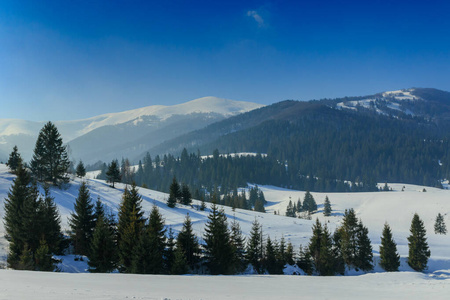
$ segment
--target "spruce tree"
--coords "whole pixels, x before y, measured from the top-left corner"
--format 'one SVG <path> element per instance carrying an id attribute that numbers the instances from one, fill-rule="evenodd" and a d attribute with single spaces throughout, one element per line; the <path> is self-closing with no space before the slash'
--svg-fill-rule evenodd
<path id="1" fill-rule="evenodd" d="M 30 165 L 33 175 L 40 181 L 44 181 L 51 182 L 55 185 L 59 185 L 63 183 L 67 183 L 69 179 L 67 175 L 70 164 L 67 152 L 60 134 L 57 128 L 52 122 L 47 122 L 39 133 L 36 143 L 33 156 Z"/>
<path id="2" fill-rule="evenodd" d="M 314 198 L 308 190 L 305 194 L 303 204 L 303 210 L 311 213 L 317 210 L 317 205 Z"/>
<path id="3" fill-rule="evenodd" d="M 112 160 L 112 161 L 108 166 L 108 168 L 106 174 L 107 182 L 113 183 L 112 184 L 113 189 L 115 186 L 115 182 L 119 182 L 121 180 L 121 176 L 119 167 L 118 162 L 117 160 Z"/>
<path id="4" fill-rule="evenodd" d="M 435 234 L 441 234 L 446 235 L 447 231 L 446 226 L 444 219 L 444 217 L 440 214 L 442 213 L 438 213 L 438 214 L 435 221 L 434 228 Z"/>
<path id="5" fill-rule="evenodd" d="M 427 241 L 426 236 L 426 231 L 423 222 L 420 218 L 416 212 L 413 217 L 410 229 L 411 234 L 408 238 L 408 244 L 409 248 L 408 261 L 409 266 L 415 270 L 420 272 L 426 269 L 427 267 L 428 258 L 430 257 L 430 252 Z"/>
<path id="6" fill-rule="evenodd" d="M 180 187 L 175 177 L 173 177 L 172 184 L 170 185 L 169 196 L 168 201 L 167 199 L 167 204 L 170 208 L 174 208 L 176 205 L 176 204 L 181 197 L 181 192 Z"/>
<path id="7" fill-rule="evenodd" d="M 52 254 L 45 240 L 41 239 L 40 245 L 35 254 L 35 260 L 34 267 L 35 265 L 35 270 L 40 271 L 53 271 L 55 268 L 54 262 L 52 258 Z"/>
<path id="8" fill-rule="evenodd" d="M 86 174 L 86 170 L 82 161 L 80 160 L 76 168 L 76 175 L 81 178 L 82 176 L 83 178 Z"/>
<path id="9" fill-rule="evenodd" d="M 345 210 L 344 215 L 343 222 L 342 226 L 338 230 L 340 231 L 341 243 L 341 248 L 342 256 L 344 260 L 347 265 L 355 267 L 357 254 L 358 240 L 357 234 L 358 228 L 358 221 L 355 213 L 353 209 L 348 209 L 350 210 Z"/>
<path id="10" fill-rule="evenodd" d="M 161 274 L 164 270 L 164 254 L 166 243 L 164 221 L 156 205 L 154 205 L 150 214 L 148 223 L 141 236 L 138 244 L 135 248 L 132 266 L 132 272 L 142 274 Z"/>
<path id="11" fill-rule="evenodd" d="M 363 224 L 361 220 L 360 220 L 357 226 L 357 254 L 355 260 L 355 267 L 364 271 L 369 271 L 373 269 L 373 256 L 371 242 L 368 236 L 368 229 Z"/>
<path id="12" fill-rule="evenodd" d="M 191 205 L 192 201 L 192 196 L 188 186 L 186 184 L 182 184 L 181 195 L 181 203 L 185 205 Z"/>
<path id="13" fill-rule="evenodd" d="M 173 265 L 175 260 L 175 242 L 173 229 L 170 226 L 169 228 L 167 240 L 165 252 L 165 270 L 167 274 L 170 274 Z"/>
<path id="14" fill-rule="evenodd" d="M 292 203 L 292 202 L 293 201 L 289 200 L 288 206 L 287 206 L 285 215 L 288 217 L 295 217 L 295 214 L 294 209 Z"/>
<path id="15" fill-rule="evenodd" d="M 262 251 L 262 227 L 255 217 L 254 223 L 253 221 L 250 235 L 247 242 L 247 260 L 254 268 L 258 273 L 262 273 L 262 258 L 263 260 Z"/>
<path id="16" fill-rule="evenodd" d="M 180 249 L 180 253 L 184 253 L 186 262 L 189 268 L 193 270 L 197 263 L 199 259 L 200 250 L 199 245 L 198 239 L 193 231 L 191 219 L 188 213 L 184 220 L 183 226 L 179 233 L 177 237 L 176 245 L 177 249 Z"/>
<path id="17" fill-rule="evenodd" d="M 297 262 L 297 266 L 304 271 L 307 275 L 312 275 L 313 271 L 313 264 L 311 254 L 309 250 L 309 247 L 304 247 L 300 244 L 298 260 Z"/>
<path id="18" fill-rule="evenodd" d="M 379 253 L 380 251 L 380 265 L 384 270 L 389 272 L 394 271 L 398 271 L 400 264 L 400 257 L 397 251 L 397 246 L 393 238 L 390 226 L 385 222 L 384 226 L 381 239 L 381 243 Z"/>
<path id="19" fill-rule="evenodd" d="M 181 248 L 177 247 L 175 250 L 174 255 L 174 259 L 173 263 L 171 267 L 170 273 L 174 275 L 179 275 L 186 274 L 188 271 L 188 264 L 186 260 L 186 255 Z"/>
<path id="20" fill-rule="evenodd" d="M 140 237 L 145 221 L 143 217 L 143 212 L 141 206 L 142 199 L 138 192 L 135 184 L 132 184 L 131 189 L 125 188 L 122 198 L 122 201 L 119 208 L 118 217 L 119 219 L 117 229 L 118 257 L 119 255 L 119 267 L 122 272 L 131 272 L 134 248 L 139 242 Z"/>
<path id="21" fill-rule="evenodd" d="M 49 249 L 50 253 L 62 254 L 64 249 L 67 245 L 67 241 L 63 236 L 61 232 L 61 218 L 57 207 L 54 201 L 54 199 L 50 194 L 50 190 L 48 185 L 44 185 L 44 198 L 40 199 L 38 209 L 39 227 L 42 233 L 40 236 L 44 241 L 46 245 Z"/>
<path id="22" fill-rule="evenodd" d="M 282 274 L 283 269 L 283 265 L 278 258 L 280 256 L 279 255 L 276 243 L 272 242 L 272 241 L 268 235 L 266 242 L 264 262 L 264 267 L 270 275 L 271 274 Z"/>
<path id="23" fill-rule="evenodd" d="M 323 212 L 324 216 L 331 216 L 331 210 L 332 212 L 331 204 L 327 195 L 324 202 L 324 208 Z"/>
<path id="24" fill-rule="evenodd" d="M 88 261 L 89 268 L 89 272 L 94 273 L 108 273 L 114 271 L 117 265 L 117 245 L 115 242 L 115 237 L 114 232 L 110 226 L 108 221 L 104 214 L 100 214 L 97 219 L 95 228 L 93 234 L 90 251 L 89 252 L 89 263 Z"/>
<path id="25" fill-rule="evenodd" d="M 232 274 L 234 270 L 233 266 L 229 263 L 233 261 L 233 249 L 230 240 L 230 234 L 226 216 L 223 210 L 218 210 L 217 206 L 214 202 L 211 207 L 211 211 L 208 217 L 208 220 L 205 226 L 205 230 L 204 239 L 205 243 L 204 248 L 205 252 L 206 264 L 212 274 Z"/>
<path id="26" fill-rule="evenodd" d="M 14 150 L 10 153 L 9 158 L 6 164 L 9 168 L 12 173 L 15 174 L 17 169 L 18 169 L 20 164 L 21 166 L 23 162 L 20 154 L 18 151 L 18 147 L 14 145 L 13 149 Z"/>
<path id="27" fill-rule="evenodd" d="M 74 248 L 74 253 L 81 255 L 88 255 L 91 247 L 90 244 L 95 226 L 94 206 L 92 203 L 89 190 L 86 182 L 82 182 L 79 188 L 78 195 L 75 201 L 74 210 L 71 214 L 68 221 L 71 231 L 70 235 Z"/>
<path id="28" fill-rule="evenodd" d="M 234 218 L 230 225 L 231 229 L 231 235 L 230 237 L 234 255 L 233 262 L 235 269 L 235 273 L 243 272 L 246 266 L 246 255 L 245 242 L 245 238 L 242 233 L 239 222 Z"/>

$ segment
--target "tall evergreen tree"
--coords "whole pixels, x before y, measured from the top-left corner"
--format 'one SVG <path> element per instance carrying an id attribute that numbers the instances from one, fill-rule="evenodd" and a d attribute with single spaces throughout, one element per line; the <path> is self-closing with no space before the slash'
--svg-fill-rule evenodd
<path id="1" fill-rule="evenodd" d="M 50 194 L 50 190 L 48 185 L 44 185 L 44 198 L 39 200 L 39 205 L 37 214 L 39 219 L 39 227 L 42 233 L 40 236 L 42 241 L 48 249 L 49 249 L 50 253 L 61 254 L 67 245 L 66 241 L 61 232 L 61 218 L 57 207 L 54 201 L 54 199 Z"/>
<path id="2" fill-rule="evenodd" d="M 208 220 L 205 226 L 205 230 L 204 239 L 205 243 L 204 247 L 207 266 L 212 274 L 232 274 L 234 270 L 234 266 L 229 263 L 233 261 L 233 248 L 230 241 L 230 234 L 226 216 L 223 210 L 218 210 L 217 206 L 214 202 L 211 207 L 211 211 L 208 217 Z"/>
<path id="3" fill-rule="evenodd" d="M 245 242 L 245 238 L 242 233 L 239 222 L 235 218 L 231 223 L 231 235 L 230 237 L 234 255 L 233 262 L 235 269 L 235 273 L 243 272 L 246 266 L 246 255 Z"/>
<path id="4" fill-rule="evenodd" d="M 191 205 L 192 201 L 192 196 L 188 186 L 186 184 L 182 184 L 181 195 L 181 203 L 185 205 Z"/>
<path id="5" fill-rule="evenodd" d="M 97 218 L 96 225 L 93 234 L 89 256 L 89 260 L 88 264 L 89 266 L 89 272 L 94 273 L 106 273 L 114 271 L 117 265 L 117 245 L 115 242 L 115 237 L 114 232 L 110 226 L 108 221 L 104 214 L 99 214 Z"/>
<path id="6" fill-rule="evenodd" d="M 71 234 L 70 234 L 74 249 L 75 254 L 88 255 L 91 247 L 90 244 L 95 226 L 94 206 L 92 203 L 89 190 L 86 182 L 82 182 L 79 188 L 78 196 L 75 201 L 74 210 L 71 214 L 68 221 L 69 225 L 71 229 Z"/>
<path id="7" fill-rule="evenodd" d="M 353 209 L 348 209 L 350 210 L 345 210 L 344 215 L 343 222 L 342 226 L 338 230 L 340 231 L 341 243 L 341 249 L 342 255 L 344 260 L 347 265 L 355 267 L 356 262 L 356 258 L 358 254 L 357 252 L 358 238 L 357 234 L 358 230 L 358 221 L 355 213 Z"/>
<path id="8" fill-rule="evenodd" d="M 308 190 L 305 194 L 303 204 L 303 210 L 311 213 L 317 210 L 317 206 L 316 202 L 314 198 Z"/>
<path id="9" fill-rule="evenodd" d="M 167 201 L 167 205 L 171 208 L 174 208 L 176 204 L 181 197 L 181 192 L 180 187 L 175 177 L 173 177 L 172 182 L 172 183 L 170 186 L 169 197 Z"/>
<path id="10" fill-rule="evenodd" d="M 86 170 L 84 165 L 82 161 L 80 160 L 76 168 L 76 175 L 81 178 L 82 176 L 83 178 L 86 174 Z"/>
<path id="11" fill-rule="evenodd" d="M 444 219 L 444 218 L 441 213 L 438 213 L 438 214 L 435 221 L 434 228 L 435 234 L 441 234 L 446 235 L 447 231 L 446 225 Z"/>
<path id="12" fill-rule="evenodd" d="M 15 174 L 16 171 L 23 162 L 20 154 L 18 151 L 18 147 L 14 145 L 13 149 L 14 150 L 10 153 L 9 158 L 6 164 L 9 168 L 11 172 Z"/>
<path id="13" fill-rule="evenodd" d="M 264 262 L 264 267 L 270 275 L 271 274 L 282 274 L 283 265 L 278 258 L 279 257 L 276 245 L 270 238 L 270 236 L 268 236 L 266 242 Z"/>
<path id="14" fill-rule="evenodd" d="M 336 272 L 334 267 L 335 267 L 334 255 L 332 249 L 332 240 L 329 232 L 326 226 L 322 227 L 322 225 L 317 218 L 316 222 L 313 226 L 313 232 L 308 248 L 309 253 L 310 253 L 314 269 L 318 275 L 327 276 L 334 275 Z"/>
<path id="15" fill-rule="evenodd" d="M 132 265 L 132 272 L 142 274 L 159 274 L 163 273 L 165 264 L 164 262 L 164 258 L 166 242 L 165 232 L 166 232 L 164 221 L 156 205 L 154 205 L 150 214 L 148 224 L 141 236 L 139 243 L 135 249 Z"/>
<path id="16" fill-rule="evenodd" d="M 141 206 L 142 199 L 138 192 L 135 184 L 132 184 L 131 189 L 125 188 L 122 198 L 122 201 L 119 208 L 118 217 L 119 219 L 117 229 L 118 257 L 119 255 L 119 267 L 122 272 L 131 272 L 134 248 L 138 243 L 144 226 L 145 220 L 143 217 L 143 212 Z"/>
<path id="17" fill-rule="evenodd" d="M 115 182 L 119 182 L 121 179 L 121 175 L 119 167 L 118 162 L 117 160 L 112 160 L 112 161 L 108 166 L 107 172 L 106 173 L 106 177 L 108 182 L 112 183 L 112 187 L 114 188 Z"/>
<path id="18" fill-rule="evenodd" d="M 381 239 L 380 252 L 380 265 L 384 270 L 389 272 L 394 271 L 398 271 L 400 264 L 400 257 L 397 251 L 397 247 L 392 235 L 391 229 L 389 225 L 385 222 L 384 226 Z"/>
<path id="19" fill-rule="evenodd" d="M 197 263 L 199 259 L 200 249 L 198 239 L 195 235 L 193 231 L 191 219 L 188 213 L 184 220 L 183 226 L 179 233 L 177 237 L 176 246 L 179 251 L 185 255 L 185 260 L 189 268 L 193 270 Z"/>
<path id="20" fill-rule="evenodd" d="M 410 229 L 411 234 L 408 238 L 409 253 L 408 256 L 408 263 L 410 267 L 417 271 L 424 271 L 427 267 L 428 258 L 430 257 L 430 252 L 427 241 L 426 236 L 426 231 L 423 222 L 420 218 L 416 212 L 413 217 Z"/>
<path id="21" fill-rule="evenodd" d="M 324 202 L 324 208 L 323 212 L 324 216 L 331 216 L 331 210 L 332 212 L 331 204 L 327 195 Z"/>
<path id="22" fill-rule="evenodd" d="M 55 185 L 58 185 L 62 183 L 67 183 L 69 179 L 67 175 L 70 164 L 67 152 L 60 134 L 57 128 L 52 122 L 47 122 L 39 133 L 34 152 L 30 165 L 33 175 L 40 181 L 46 181 L 51 182 Z"/>
<path id="23" fill-rule="evenodd" d="M 262 249 L 263 245 L 262 244 L 262 227 L 255 217 L 254 223 L 253 221 L 252 226 L 250 233 L 247 243 L 247 260 L 255 269 L 258 273 L 262 273 L 262 258 L 263 260 Z"/>
<path id="24" fill-rule="evenodd" d="M 355 267 L 364 271 L 369 271 L 373 269 L 373 256 L 371 242 L 368 236 L 368 229 L 363 224 L 360 219 L 357 226 L 357 254 L 355 258 Z"/>

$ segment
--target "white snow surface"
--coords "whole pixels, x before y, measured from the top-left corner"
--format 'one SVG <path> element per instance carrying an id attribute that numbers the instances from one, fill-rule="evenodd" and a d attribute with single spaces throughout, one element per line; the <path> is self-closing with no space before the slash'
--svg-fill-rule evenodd
<path id="1" fill-rule="evenodd" d="M 306 276 L 239 275 L 235 276 L 171 276 L 108 274 L 86 274 L 87 261 L 75 261 L 72 255 L 60 257 L 63 261 L 60 267 L 64 273 L 50 273 L 0 270 L 0 299 L 78 299 L 83 297 L 91 299 L 267 299 L 315 299 L 447 299 L 450 291 L 450 235 L 435 235 L 433 227 L 437 213 L 443 214 L 446 223 L 450 226 L 450 191 L 426 187 L 425 193 L 422 186 L 399 184 L 388 184 L 394 191 L 367 193 L 312 193 L 318 205 L 318 212 L 309 220 L 273 215 L 274 210 L 284 215 L 289 200 L 296 202 L 299 197 L 303 203 L 304 192 L 268 186 L 260 186 L 268 202 L 266 206 L 267 214 L 223 207 L 229 220 L 235 218 L 241 225 L 244 235 L 249 235 L 252 223 L 256 218 L 263 226 L 263 234 L 279 241 L 282 236 L 293 244 L 297 253 L 299 245 L 307 245 L 311 234 L 311 228 L 316 216 L 333 231 L 341 222 L 345 209 L 354 208 L 357 215 L 368 228 L 373 247 L 375 270 L 367 274 L 347 269 L 347 276 L 328 277 Z M 139 188 L 143 200 L 142 205 L 147 217 L 152 205 L 157 205 L 166 222 L 176 233 L 181 229 L 186 213 L 190 215 L 196 235 L 202 238 L 209 211 L 197 211 L 198 202 L 194 200 L 193 206 L 178 205 L 175 209 L 167 208 L 166 201 L 168 195 L 160 192 Z M 407 239 L 412 217 L 416 211 L 425 223 L 431 254 L 427 271 L 423 273 L 413 272 L 406 262 L 408 251 Z M 390 223 L 401 259 L 400 272 L 386 273 L 378 266 L 380 238 L 384 222 Z M 101 180 L 85 179 L 88 184 L 92 199 L 99 197 L 113 212 L 117 211 L 125 185 L 117 184 L 115 190 Z M 63 228 L 67 230 L 67 219 L 73 209 L 81 179 L 74 178 L 67 190 L 51 189 L 61 215 Z M 5 165 L 0 165 L 0 218 L 4 215 L 4 201 L 14 178 Z M 4 237 L 4 224 L 0 221 L 0 265 L 5 266 L 8 244 Z M 327 194 L 333 208 L 332 217 L 324 217 L 322 213 L 324 199 Z M 296 267 L 288 267 L 285 272 L 294 272 Z"/>
<path id="2" fill-rule="evenodd" d="M 85 119 L 66 121 L 62 121 L 52 120 L 55 124 L 63 137 L 66 143 L 93 130 L 103 126 L 120 124 L 131 121 L 138 123 L 143 116 L 154 116 L 162 121 L 174 115 L 186 115 L 196 113 L 213 113 L 222 115 L 228 117 L 249 111 L 264 106 L 264 105 L 249 102 L 237 101 L 209 96 L 200 98 L 184 103 L 172 106 L 158 105 L 149 106 L 137 109 L 122 112 L 105 114 Z M 0 119 L 0 143 L 2 136 L 25 134 L 26 135 L 37 136 L 38 132 L 47 121 L 37 122 L 14 119 Z"/>

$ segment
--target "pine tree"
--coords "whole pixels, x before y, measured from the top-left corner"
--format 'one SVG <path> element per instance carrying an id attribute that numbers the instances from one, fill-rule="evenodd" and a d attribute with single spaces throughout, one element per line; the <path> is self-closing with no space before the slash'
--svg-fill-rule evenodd
<path id="1" fill-rule="evenodd" d="M 324 202 L 324 210 L 323 212 L 324 216 L 331 216 L 331 210 L 332 212 L 331 204 L 327 195 Z"/>
<path id="2" fill-rule="evenodd" d="M 269 236 L 268 236 L 266 241 L 266 245 L 264 263 L 264 268 L 266 269 L 269 274 L 282 274 L 283 265 L 278 259 L 278 252 L 276 248 L 276 243 L 272 242 Z"/>
<path id="3" fill-rule="evenodd" d="M 444 221 L 444 217 L 440 214 L 442 213 L 438 213 L 438 214 L 435 221 L 434 228 L 435 234 L 441 234 L 446 235 L 447 231 L 445 222 Z"/>
<path id="4" fill-rule="evenodd" d="M 363 224 L 361 220 L 360 220 L 357 226 L 357 254 L 355 260 L 355 267 L 364 271 L 369 271 L 373 269 L 373 256 L 371 242 L 368 236 L 368 229 Z"/>
<path id="5" fill-rule="evenodd" d="M 317 205 L 314 198 L 308 190 L 305 194 L 303 204 L 303 210 L 311 213 L 317 210 Z"/>
<path id="6" fill-rule="evenodd" d="M 192 196 L 188 186 L 185 184 L 182 185 L 181 194 L 181 203 L 185 205 L 191 205 L 192 201 Z"/>
<path id="7" fill-rule="evenodd" d="M 119 255 L 119 267 L 122 272 L 131 272 L 134 248 L 139 242 L 140 237 L 145 221 L 143 217 L 143 212 L 141 206 L 142 199 L 138 192 L 135 184 L 132 184 L 131 189 L 125 188 L 118 214 L 119 219 L 117 229 L 118 257 Z"/>
<path id="8" fill-rule="evenodd" d="M 287 207 L 285 215 L 288 217 L 295 217 L 295 214 L 294 209 L 292 203 L 292 201 L 290 200 Z"/>
<path id="9" fill-rule="evenodd" d="M 218 210 L 217 206 L 214 202 L 211 207 L 211 211 L 208 217 L 208 220 L 205 226 L 205 231 L 204 238 L 205 244 L 204 246 L 206 262 L 211 274 L 232 274 L 234 267 L 229 263 L 233 261 L 233 249 L 230 240 L 230 233 L 228 227 L 226 215 L 222 210 Z"/>
<path id="10" fill-rule="evenodd" d="M 410 229 L 411 234 L 408 238 L 409 253 L 408 256 L 408 263 L 410 267 L 417 271 L 424 271 L 427 267 L 428 258 L 430 257 L 430 252 L 426 238 L 426 231 L 423 222 L 416 213 L 413 217 Z"/>
<path id="11" fill-rule="evenodd" d="M 344 260 L 347 265 L 355 267 L 356 260 L 357 254 L 357 249 L 358 241 L 357 237 L 358 221 L 355 213 L 353 209 L 349 209 L 344 211 L 343 225 L 339 228 L 341 240 L 341 248 L 342 256 Z"/>
<path id="12" fill-rule="evenodd" d="M 326 225 L 323 227 L 317 218 L 315 223 L 312 228 L 313 232 L 309 245 L 308 250 L 311 256 L 312 262 L 314 269 L 319 275 L 324 276 L 328 276 L 336 274 L 335 265 L 335 259 L 333 251 L 333 246 L 331 237 Z"/>
<path id="13" fill-rule="evenodd" d="M 70 163 L 66 149 L 66 146 L 63 146 L 63 141 L 57 128 L 52 122 L 48 122 L 41 130 L 38 137 L 30 165 L 33 175 L 40 181 L 46 181 L 51 182 L 55 185 L 59 185 L 63 183 L 67 183 L 69 179 L 67 175 Z"/>
<path id="14" fill-rule="evenodd" d="M 262 271 L 262 227 L 255 217 L 254 223 L 253 221 L 249 238 L 247 242 L 247 260 L 255 269 L 259 273 L 263 272 Z"/>
<path id="15" fill-rule="evenodd" d="M 106 273 L 111 272 L 116 269 L 117 263 L 117 246 L 115 242 L 115 237 L 114 233 L 112 229 L 109 225 L 109 223 L 104 214 L 100 214 L 97 219 L 95 228 L 93 234 L 89 256 L 89 260 L 88 264 L 89 266 L 89 272 L 94 273 Z"/>
<path id="16" fill-rule="evenodd" d="M 310 251 L 309 251 L 308 247 L 304 247 L 300 245 L 298 261 L 297 262 L 297 266 L 303 270 L 306 274 L 311 275 L 312 275 L 313 271 L 313 265 Z"/>
<path id="17" fill-rule="evenodd" d="M 175 177 L 173 177 L 172 183 L 170 186 L 169 197 L 167 201 L 167 205 L 171 208 L 174 208 L 176 204 L 181 197 L 181 192 L 180 187 Z"/>
<path id="18" fill-rule="evenodd" d="M 15 174 L 17 169 L 18 169 L 20 164 L 21 166 L 23 162 L 20 154 L 18 151 L 18 147 L 14 145 L 13 150 L 10 154 L 9 158 L 6 164 L 9 168 L 12 173 Z"/>
<path id="19" fill-rule="evenodd" d="M 79 188 L 78 195 L 75 201 L 74 210 L 71 214 L 68 221 L 69 225 L 71 229 L 71 238 L 74 248 L 74 253 L 81 255 L 88 255 L 91 247 L 90 244 L 95 226 L 94 206 L 92 203 L 89 190 L 87 186 L 86 182 L 82 182 Z"/>
<path id="20" fill-rule="evenodd" d="M 245 238 L 242 233 L 239 222 L 235 218 L 231 223 L 231 235 L 230 237 L 234 255 L 233 264 L 235 269 L 234 273 L 238 273 L 243 272 L 246 266 L 246 255 L 245 242 Z"/>
<path id="21" fill-rule="evenodd" d="M 76 175 L 81 178 L 82 176 L 83 178 L 86 174 L 86 170 L 82 161 L 80 160 L 76 168 Z"/>
<path id="22" fill-rule="evenodd" d="M 176 245 L 177 249 L 180 249 L 180 253 L 184 253 L 186 262 L 189 268 L 192 270 L 198 262 L 200 250 L 198 240 L 193 232 L 192 223 L 189 214 L 187 214 L 184 221 L 183 226 L 177 237 Z"/>
<path id="23" fill-rule="evenodd" d="M 53 261 L 51 252 L 45 240 L 41 239 L 40 246 L 36 251 L 35 258 L 35 262 L 34 266 L 37 271 L 52 271 L 56 268 Z"/>
<path id="24" fill-rule="evenodd" d="M 389 272 L 392 271 L 398 271 L 400 264 L 400 257 L 397 251 L 397 247 L 392 235 L 391 229 L 389 225 L 385 222 L 384 226 L 381 239 L 380 252 L 380 265 L 384 270 Z"/>
<path id="25" fill-rule="evenodd" d="M 121 177 L 118 162 L 117 160 L 112 160 L 112 162 L 108 165 L 108 169 L 106 173 L 107 182 L 113 183 L 112 184 L 113 189 L 115 186 L 114 187 L 115 182 L 119 182 L 121 179 Z"/>
<path id="26" fill-rule="evenodd" d="M 43 239 L 46 245 L 49 249 L 50 253 L 61 254 L 66 246 L 67 242 L 63 236 L 61 232 L 61 220 L 58 209 L 54 201 L 54 199 L 50 194 L 50 190 L 48 185 L 44 185 L 44 199 L 40 199 L 37 213 L 39 220 L 39 227 L 41 231 L 40 237 Z"/>
<path id="27" fill-rule="evenodd" d="M 147 226 L 140 237 L 139 244 L 135 248 L 132 266 L 132 272 L 142 274 L 161 274 L 164 270 L 164 254 L 166 243 L 164 221 L 156 205 L 154 205 L 150 214 L 149 221 Z"/>
<path id="28" fill-rule="evenodd" d="M 168 235 L 165 252 L 165 270 L 167 274 L 171 274 L 171 270 L 175 260 L 175 242 L 173 228 L 169 227 Z"/>
<path id="29" fill-rule="evenodd" d="M 170 273 L 175 275 L 179 275 L 186 274 L 188 271 L 188 264 L 186 260 L 186 255 L 181 248 L 177 247 L 174 253 L 174 260 Z"/>

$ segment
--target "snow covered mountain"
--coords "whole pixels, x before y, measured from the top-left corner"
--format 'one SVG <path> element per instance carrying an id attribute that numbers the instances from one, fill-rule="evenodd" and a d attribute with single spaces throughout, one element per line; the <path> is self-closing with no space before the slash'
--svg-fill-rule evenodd
<path id="1" fill-rule="evenodd" d="M 181 104 L 172 106 L 157 105 L 116 113 L 105 114 L 81 120 L 63 121 L 51 120 L 58 128 L 63 138 L 64 142 L 69 144 L 71 159 L 81 159 L 87 163 L 94 162 L 100 159 L 106 161 L 113 158 L 132 157 L 156 144 L 184 133 L 204 127 L 214 122 L 261 107 L 262 105 L 254 103 L 231 100 L 213 97 L 204 97 Z M 20 152 L 26 161 L 30 159 L 38 132 L 47 121 L 38 122 L 10 119 L 0 119 L 0 159 L 5 160 L 14 145 L 18 145 Z"/>

